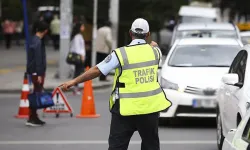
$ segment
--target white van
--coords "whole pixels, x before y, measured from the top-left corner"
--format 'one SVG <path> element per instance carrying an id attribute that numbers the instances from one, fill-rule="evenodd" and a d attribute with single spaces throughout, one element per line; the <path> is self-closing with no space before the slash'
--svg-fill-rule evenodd
<path id="1" fill-rule="evenodd" d="M 218 10 L 215 8 L 198 7 L 194 6 L 182 6 L 179 11 L 180 22 L 183 23 L 190 23 L 194 22 L 198 23 L 200 22 L 204 23 L 213 22 L 217 22 L 219 20 L 218 15 Z"/>

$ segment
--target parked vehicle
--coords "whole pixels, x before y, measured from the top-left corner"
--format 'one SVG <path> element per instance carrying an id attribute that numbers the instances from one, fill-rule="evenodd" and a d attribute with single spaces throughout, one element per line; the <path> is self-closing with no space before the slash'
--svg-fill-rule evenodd
<path id="1" fill-rule="evenodd" d="M 182 6 L 179 11 L 179 16 L 181 24 L 182 23 L 203 22 L 216 22 L 219 16 L 217 12 L 217 9 L 215 8 L 197 7 L 198 6 Z"/>
<path id="2" fill-rule="evenodd" d="M 242 41 L 242 42 L 244 45 L 249 44 L 250 44 L 250 31 L 243 31 L 245 32 L 241 32 L 240 34 Z"/>
<path id="3" fill-rule="evenodd" d="M 160 123 L 166 123 L 176 117 L 216 117 L 216 100 L 215 102 L 217 88 L 218 89 L 221 78 L 227 72 L 232 61 L 235 56 L 242 46 L 242 43 L 235 39 L 211 38 L 191 38 L 185 39 L 177 40 L 172 47 L 162 67 L 161 73 L 159 75 L 160 82 L 161 86 L 166 94 L 167 98 L 172 102 L 172 106 L 168 109 L 165 110 L 160 113 Z"/>
<path id="4" fill-rule="evenodd" d="M 185 38 L 196 37 L 200 38 L 203 37 L 222 38 L 232 38 L 236 39 L 241 40 L 240 32 L 237 26 L 233 24 L 229 23 L 183 23 L 178 25 L 177 25 L 174 30 L 171 42 L 171 46 L 175 41 L 177 39 Z"/>
<path id="5" fill-rule="evenodd" d="M 221 85 L 218 91 L 217 98 L 217 140 L 218 148 L 221 149 L 224 138 L 229 131 L 237 127 L 242 119 L 245 115 L 247 110 L 250 106 L 250 61 L 249 57 L 250 49 L 250 45 L 246 45 L 236 56 L 233 61 L 229 69 L 228 73 L 223 76 Z"/>
<path id="6" fill-rule="evenodd" d="M 237 129 L 231 129 L 228 133 L 224 141 L 223 145 L 222 150 L 249 150 L 250 148 L 250 110 L 249 112 L 248 110 L 246 115 L 240 123 Z"/>

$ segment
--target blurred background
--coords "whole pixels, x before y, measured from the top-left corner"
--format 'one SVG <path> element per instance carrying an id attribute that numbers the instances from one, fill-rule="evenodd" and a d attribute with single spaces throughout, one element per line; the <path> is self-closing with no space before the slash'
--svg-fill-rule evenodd
<path id="1" fill-rule="evenodd" d="M 45 142 L 45 148 L 58 150 L 69 149 L 82 149 L 81 145 L 59 146 L 65 142 L 59 140 L 106 140 L 85 143 L 86 149 L 107 149 L 107 137 L 109 130 L 109 119 L 108 102 L 113 82 L 114 72 L 110 73 L 105 81 L 93 79 L 93 87 L 95 94 L 96 110 L 103 116 L 95 120 L 74 120 L 66 117 L 61 119 L 48 118 L 48 126 L 37 130 L 38 135 L 21 125 L 25 122 L 14 119 L 11 115 L 17 113 L 26 65 L 26 52 L 29 40 L 34 33 L 37 23 L 42 19 L 50 25 L 49 33 L 45 38 L 47 65 L 46 76 L 44 88 L 52 92 L 56 87 L 74 76 L 74 66 L 66 63 L 66 58 L 70 48 L 70 35 L 75 24 L 85 21 L 85 30 L 81 33 L 85 43 L 85 48 L 86 56 L 85 67 L 96 65 L 96 52 L 102 50 L 97 48 L 102 27 L 107 27 L 107 22 L 111 22 L 110 30 L 112 39 L 107 45 L 112 43 L 112 48 L 107 48 L 111 50 L 128 44 L 132 41 L 129 32 L 132 22 L 139 17 L 147 20 L 150 26 L 151 35 L 147 42 L 149 43 L 153 40 L 158 43 L 163 55 L 162 64 L 160 64 L 158 78 L 162 88 L 173 105 L 160 113 L 160 126 L 159 131 L 162 144 L 168 145 L 162 149 L 191 150 L 210 150 L 221 149 L 224 138 L 231 128 L 236 128 L 244 116 L 240 113 L 246 111 L 245 103 L 249 102 L 246 109 L 250 108 L 249 82 L 250 77 L 245 77 L 246 70 L 250 71 L 249 59 L 247 64 L 247 55 L 250 50 L 243 50 L 238 59 L 233 63 L 234 58 L 244 45 L 250 44 L 250 0 L 0 0 L 0 19 L 1 23 L 0 30 L 0 111 L 1 129 L 0 127 L 0 150 L 19 149 L 44 149 L 43 146 L 26 147 L 27 145 L 7 145 L 4 141 L 27 140 L 29 145 L 30 140 L 41 140 L 46 139 L 59 141 L 58 145 L 54 147 Z M 78 92 L 66 93 L 70 104 L 78 113 L 81 105 L 80 99 L 83 93 L 79 90 Z M 131 140 L 135 141 L 130 149 L 140 149 L 140 138 L 138 134 Z M 232 89 L 228 88 L 231 93 L 230 101 L 224 90 L 219 90 L 222 84 L 225 88 L 229 85 Z M 248 84 L 247 92 L 242 92 L 237 95 L 237 91 L 242 84 Z M 250 134 L 250 120 L 246 129 Z M 29 79 L 29 92 L 33 87 Z M 223 76 L 226 83 L 221 83 Z M 219 106 L 226 109 L 219 111 Z M 239 103 L 243 106 L 235 108 Z M 227 72 L 234 73 L 231 77 Z M 239 87 L 232 86 L 233 82 Z M 81 91 L 84 84 L 80 84 Z M 247 97 L 242 95 L 248 93 Z M 220 99 L 216 96 L 222 95 Z M 220 119 L 224 122 L 218 123 Z M 250 146 L 250 137 L 248 141 Z"/>
<path id="2" fill-rule="evenodd" d="M 130 41 L 128 31 L 130 27 L 133 20 L 138 17 L 142 17 L 149 21 L 150 27 L 151 32 L 153 32 L 152 38 L 157 41 L 160 37 L 160 30 L 166 26 L 169 21 L 173 21 L 171 25 L 175 25 L 181 19 L 178 13 L 182 5 L 195 5 L 201 7 L 213 7 L 218 9 L 218 16 L 221 20 L 219 21 L 232 21 L 235 23 L 244 23 L 248 21 L 250 12 L 250 2 L 246 0 L 194 0 L 196 1 L 188 0 L 137 0 L 136 2 L 132 0 L 120 0 L 119 5 L 119 15 L 118 47 L 128 43 Z M 27 0 L 27 7 L 29 22 L 30 31 L 34 22 L 42 15 L 49 24 L 52 21 L 54 13 L 60 15 L 60 0 Z M 91 40 L 93 20 L 94 1 L 90 0 L 73 0 L 73 23 L 80 19 L 84 17 L 87 21 L 89 26 L 85 33 L 84 37 L 86 41 Z M 1 0 L 1 10 L 0 8 L 1 22 L 7 19 L 11 20 L 18 25 L 18 21 L 23 21 L 22 5 L 20 0 Z M 110 19 L 109 12 L 110 7 L 109 0 L 98 0 L 97 25 L 99 25 L 105 21 Z M 3 30 L 1 30 L 1 41 L 4 41 Z M 21 30 L 21 39 L 24 40 L 23 30 Z M 48 44 L 52 44 L 52 41 L 48 39 Z M 18 38 L 17 34 L 14 39 Z M 173 29 L 171 26 L 168 28 Z"/>

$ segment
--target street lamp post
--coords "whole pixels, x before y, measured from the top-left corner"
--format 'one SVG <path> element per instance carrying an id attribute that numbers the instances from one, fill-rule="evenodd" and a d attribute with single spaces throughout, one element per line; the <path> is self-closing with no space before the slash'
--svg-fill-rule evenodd
<path id="1" fill-rule="evenodd" d="M 97 14 L 98 4 L 98 0 L 94 0 L 94 4 L 93 15 L 93 26 L 92 41 L 92 63 L 91 61 L 92 66 L 95 66 L 96 64 L 96 52 L 95 47 L 96 43 L 95 40 L 96 42 L 97 26 Z"/>
<path id="2" fill-rule="evenodd" d="M 119 0 L 110 0 L 110 4 L 109 15 L 110 20 L 112 24 L 112 40 L 113 38 L 112 45 L 112 49 L 115 49 L 117 46 L 118 33 L 119 21 Z"/>
<path id="3" fill-rule="evenodd" d="M 70 37 L 72 25 L 72 14 L 73 0 L 61 0 L 60 3 L 60 51 L 59 70 L 59 78 L 64 79 L 66 79 L 69 75 L 70 66 L 66 63 L 66 58 L 69 51 L 70 45 Z"/>

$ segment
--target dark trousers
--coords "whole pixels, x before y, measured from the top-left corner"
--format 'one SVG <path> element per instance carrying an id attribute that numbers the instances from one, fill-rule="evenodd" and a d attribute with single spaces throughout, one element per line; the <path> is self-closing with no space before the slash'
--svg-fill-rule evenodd
<path id="1" fill-rule="evenodd" d="M 142 141 L 141 146 L 141 150 L 160 150 L 160 145 L 158 133 L 158 121 L 159 113 L 154 113 L 145 115 L 131 116 L 121 116 L 117 114 L 113 113 L 112 112 L 112 116 L 110 129 L 109 144 L 109 149 L 107 150 L 127 150 L 128 148 L 129 142 L 132 136 L 135 131 L 138 131 L 141 137 Z"/>
<path id="2" fill-rule="evenodd" d="M 6 34 L 4 35 L 6 48 L 9 49 L 11 46 L 12 34 Z"/>
<path id="3" fill-rule="evenodd" d="M 35 92 L 42 92 L 44 84 L 45 76 L 44 74 L 42 77 L 42 82 L 40 85 L 37 80 L 38 80 L 38 76 L 36 75 L 32 75 L 33 90 Z M 30 108 L 30 112 L 29 119 L 34 119 L 38 117 L 37 114 L 37 109 L 33 108 Z"/>
<path id="4" fill-rule="evenodd" d="M 90 53 L 93 53 L 89 50 L 87 50 L 86 53 L 85 66 L 85 67 L 89 66 L 87 67 L 91 67 L 91 60 L 92 62 L 91 58 L 92 54 Z"/>
<path id="5" fill-rule="evenodd" d="M 86 54 L 85 61 L 85 67 L 91 67 L 92 65 L 92 61 L 91 63 L 92 59 L 92 50 L 91 45 L 92 47 L 92 42 L 90 41 L 85 41 Z"/>
<path id="6" fill-rule="evenodd" d="M 59 35 L 52 35 L 52 38 L 54 49 L 57 50 L 59 49 L 59 37 L 60 39 Z"/>
<path id="7" fill-rule="evenodd" d="M 109 54 L 97 52 L 97 56 L 96 61 L 97 61 L 96 64 L 97 64 L 103 61 L 108 55 Z M 99 79 L 102 80 L 106 80 L 106 76 L 104 75 L 100 75 Z"/>
<path id="8" fill-rule="evenodd" d="M 76 66 L 75 64 L 74 78 L 78 77 L 80 75 L 84 72 L 85 68 L 83 67 L 85 67 L 84 64 L 77 64 Z M 77 84 L 76 86 L 78 86 Z"/>
<path id="9" fill-rule="evenodd" d="M 20 41 L 22 37 L 22 33 L 16 33 L 16 43 L 19 47 L 20 45 Z"/>

